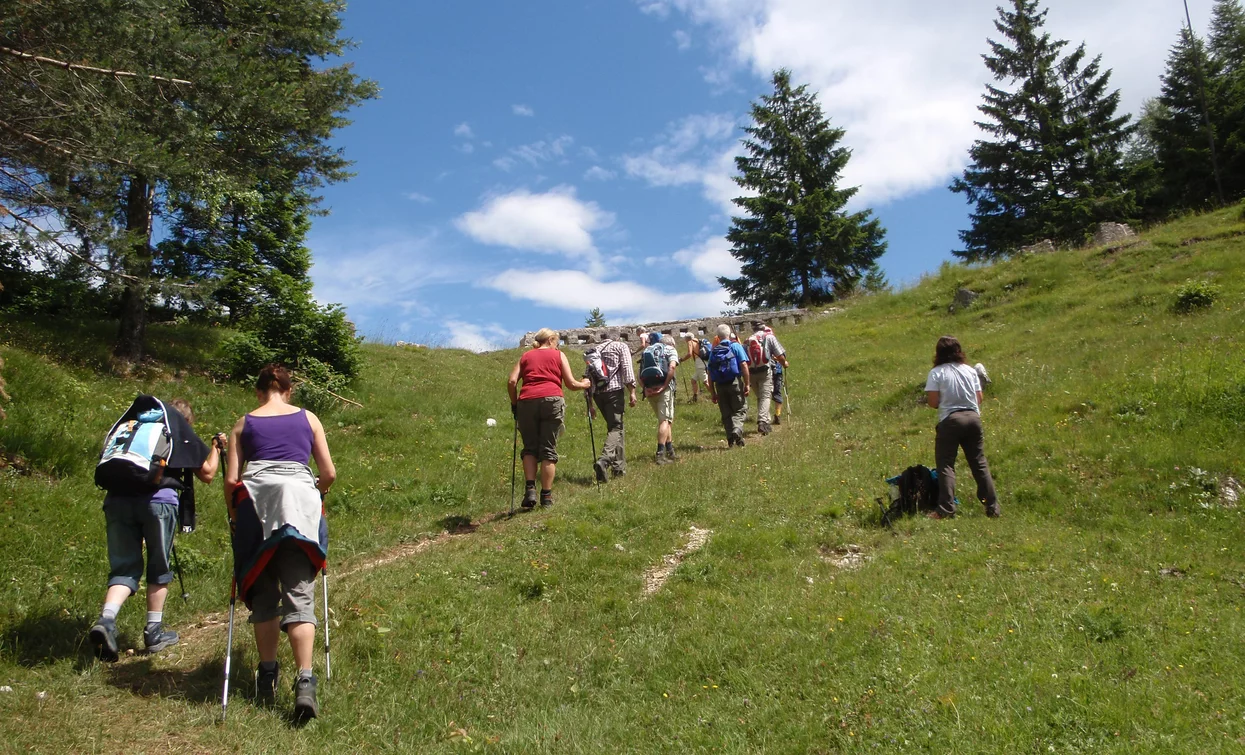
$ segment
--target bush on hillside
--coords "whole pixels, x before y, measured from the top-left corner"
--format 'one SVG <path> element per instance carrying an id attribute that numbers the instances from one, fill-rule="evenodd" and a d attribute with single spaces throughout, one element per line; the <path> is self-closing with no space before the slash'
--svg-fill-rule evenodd
<path id="1" fill-rule="evenodd" d="M 1189 279 L 1176 290 L 1176 300 L 1174 306 L 1175 311 L 1182 313 L 1189 313 L 1197 310 L 1208 309 L 1220 298 L 1221 292 L 1220 288 L 1204 280 L 1193 280 Z"/>
<path id="2" fill-rule="evenodd" d="M 249 332 L 229 336 L 221 344 L 223 359 L 222 369 L 232 378 L 243 379 L 257 375 L 264 365 L 274 361 L 276 356 L 275 351 L 261 342 L 257 334 Z"/>
<path id="3" fill-rule="evenodd" d="M 294 375 L 296 387 L 295 403 L 316 413 L 324 413 L 333 407 L 337 399 L 331 394 L 342 392 L 348 382 L 348 378 L 314 357 L 304 357 Z"/>

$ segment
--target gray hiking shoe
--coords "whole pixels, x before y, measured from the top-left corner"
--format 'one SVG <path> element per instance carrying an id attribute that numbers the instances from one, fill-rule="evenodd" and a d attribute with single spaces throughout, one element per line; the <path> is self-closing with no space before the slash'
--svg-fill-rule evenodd
<path id="1" fill-rule="evenodd" d="M 521 507 L 526 510 L 532 509 L 536 506 L 537 500 L 537 492 L 535 488 L 530 488 L 525 490 L 525 494 L 521 503 Z"/>
<path id="2" fill-rule="evenodd" d="M 295 681 L 294 688 L 295 697 L 294 714 L 295 719 L 302 722 L 318 717 L 318 705 L 316 697 L 317 678 L 313 675 L 299 675 Z"/>
<path id="3" fill-rule="evenodd" d="M 758 428 L 758 432 L 763 436 L 769 435 L 772 431 L 770 424 L 766 423 L 759 423 Z"/>
<path id="4" fill-rule="evenodd" d="M 257 670 L 256 679 L 255 698 L 258 705 L 269 707 L 275 704 L 276 689 L 279 673 L 279 666 L 274 664 L 273 669 L 266 669 L 261 665 Z"/>
<path id="5" fill-rule="evenodd" d="M 179 634 L 170 630 L 165 630 L 161 622 L 154 622 L 146 625 L 144 632 L 144 642 L 147 653 L 155 653 L 177 644 L 179 640 Z"/>
<path id="6" fill-rule="evenodd" d="M 666 456 L 664 451 L 660 451 L 655 454 L 655 463 L 658 465 L 663 465 L 668 463 Z"/>
<path id="7" fill-rule="evenodd" d="M 540 508 L 549 508 L 553 506 L 553 499 L 551 493 L 549 494 L 542 492 L 540 496 Z"/>
<path id="8" fill-rule="evenodd" d="M 103 661 L 113 662 L 119 659 L 119 650 L 115 620 L 101 616 L 89 631 L 89 639 L 93 647 L 96 657 Z"/>
<path id="9" fill-rule="evenodd" d="M 1001 507 L 997 502 L 992 505 L 987 505 L 985 510 L 987 517 L 994 518 L 999 518 L 1001 515 Z"/>
<path id="10" fill-rule="evenodd" d="M 781 420 L 781 416 L 776 415 L 774 418 L 773 423 L 774 426 L 779 426 L 782 424 Z"/>
<path id="11" fill-rule="evenodd" d="M 606 470 L 606 468 L 599 459 L 598 461 L 594 462 L 593 467 L 597 482 L 604 483 L 608 481 Z"/>

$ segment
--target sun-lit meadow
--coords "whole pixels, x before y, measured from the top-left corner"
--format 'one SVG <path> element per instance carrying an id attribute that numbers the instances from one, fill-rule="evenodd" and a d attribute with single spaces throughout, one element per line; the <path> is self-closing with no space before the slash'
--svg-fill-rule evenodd
<path id="1" fill-rule="evenodd" d="M 170 599 L 165 619 L 184 634 L 183 644 L 154 658 L 135 655 L 109 667 L 92 660 L 83 638 L 100 605 L 106 572 L 101 497 L 89 478 L 103 433 L 137 388 L 192 400 L 204 433 L 227 427 L 253 401 L 248 389 L 204 377 L 217 332 L 156 329 L 158 363 L 136 383 L 106 376 L 100 324 L 0 322 L 0 355 L 13 401 L 0 428 L 0 686 L 0 749 L 16 751 L 600 752 L 1239 752 L 1245 740 L 1245 631 L 1242 509 L 1220 505 L 1215 481 L 1243 475 L 1245 408 L 1245 219 L 1237 208 L 1160 227 L 1129 248 L 1066 251 L 981 267 L 950 266 L 903 292 L 853 301 L 843 311 L 778 332 L 791 356 L 791 417 L 771 436 L 727 452 L 713 405 L 680 397 L 675 432 L 678 465 L 653 465 L 655 419 L 643 404 L 627 413 L 630 474 L 599 489 L 592 485 L 590 440 L 581 394 L 571 395 L 555 509 L 508 517 L 512 435 L 503 381 L 518 351 L 486 354 L 369 345 L 365 372 L 350 392 L 365 408 L 343 407 L 323 413 L 341 479 L 328 500 L 334 677 L 321 685 L 322 718 L 300 730 L 289 725 L 288 672 L 277 711 L 255 709 L 248 683 L 256 658 L 245 630 L 235 644 L 235 690 L 227 723 L 218 724 L 229 562 L 219 488 L 199 491 L 200 530 L 177 540 L 191 600 Z M 935 339 L 953 333 L 992 373 L 982 417 L 1004 517 L 990 521 L 972 500 L 971 478 L 961 462 L 961 516 L 951 521 L 905 520 L 888 530 L 877 523 L 883 479 L 914 463 L 932 464 L 934 413 L 919 402 Z M 644 596 L 644 573 L 685 543 L 691 526 L 713 531 L 705 548 L 687 557 L 659 593 Z M 1207 311 L 1177 312 L 1177 290 L 1190 279 L 1218 286 L 1218 299 Z M 142 608 L 132 599 L 120 619 L 126 647 L 139 640 Z M 952 315 L 946 308 L 961 285 L 983 294 L 972 307 Z M 835 562 L 857 548 L 864 562 L 850 570 Z"/>

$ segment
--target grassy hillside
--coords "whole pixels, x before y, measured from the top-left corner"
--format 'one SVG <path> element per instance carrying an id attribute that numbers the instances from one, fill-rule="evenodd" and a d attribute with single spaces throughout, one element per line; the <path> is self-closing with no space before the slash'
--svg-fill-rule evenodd
<path id="1" fill-rule="evenodd" d="M 244 680 L 225 726 L 215 726 L 228 585 L 225 529 L 217 490 L 201 492 L 200 531 L 178 539 L 192 599 L 170 602 L 165 617 L 187 636 L 175 651 L 104 666 L 91 662 L 82 639 L 99 606 L 106 569 L 99 494 L 90 485 L 91 458 L 107 426 L 137 388 L 191 399 L 205 432 L 225 427 L 251 404 L 249 390 L 200 378 L 183 338 L 165 338 L 164 365 L 138 385 L 101 376 L 83 331 L 29 323 L 5 323 L 0 353 L 14 401 L 0 430 L 0 448 L 23 459 L 0 476 L 0 685 L 0 742 L 12 750 L 96 751 L 121 741 L 135 751 L 842 752 L 1237 752 L 1245 738 L 1242 515 L 1215 502 L 1214 479 L 1243 475 L 1245 404 L 1245 223 L 1238 209 L 1173 223 L 1127 249 L 1070 251 L 975 268 L 951 265 L 908 291 L 854 302 L 844 312 L 779 333 L 791 354 L 794 422 L 728 453 L 712 405 L 679 403 L 674 437 L 681 463 L 660 469 L 651 462 L 655 421 L 644 405 L 627 413 L 631 474 L 599 490 L 591 487 L 589 438 L 580 396 L 573 396 L 555 509 L 507 518 L 511 442 L 503 379 L 518 352 L 485 355 L 372 346 L 354 394 L 365 406 L 325 414 L 341 480 L 329 499 L 335 679 L 322 687 L 323 719 L 293 731 L 281 713 L 254 709 Z M 970 501 L 953 521 L 906 520 L 890 530 L 877 526 L 882 479 L 913 463 L 932 463 L 934 413 L 919 403 L 935 339 L 952 332 L 994 376 L 982 414 L 1004 517 L 991 521 Z M 713 531 L 703 549 L 688 556 L 659 593 L 644 597 L 644 574 L 686 543 L 690 526 Z M 1212 282 L 1222 295 L 1208 311 L 1176 313 L 1176 290 L 1188 280 Z M 235 646 L 236 680 L 250 678 L 256 656 L 244 632 Z M 139 638 L 141 610 L 131 601 L 119 622 L 130 645 Z M 983 293 L 974 306 L 953 315 L 946 308 L 961 285 Z M 833 563 L 851 545 L 864 557 L 858 570 Z M 970 477 L 961 461 L 960 498 L 972 501 Z"/>

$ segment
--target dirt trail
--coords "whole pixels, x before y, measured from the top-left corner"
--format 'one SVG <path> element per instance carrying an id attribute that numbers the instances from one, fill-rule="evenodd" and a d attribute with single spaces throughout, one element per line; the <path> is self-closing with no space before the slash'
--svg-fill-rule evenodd
<path id="1" fill-rule="evenodd" d="M 713 530 L 703 529 L 692 526 L 689 530 L 688 540 L 684 546 L 663 557 L 661 565 L 649 569 L 644 576 L 644 597 L 651 596 L 660 590 L 687 556 L 701 549 L 708 542 Z"/>

